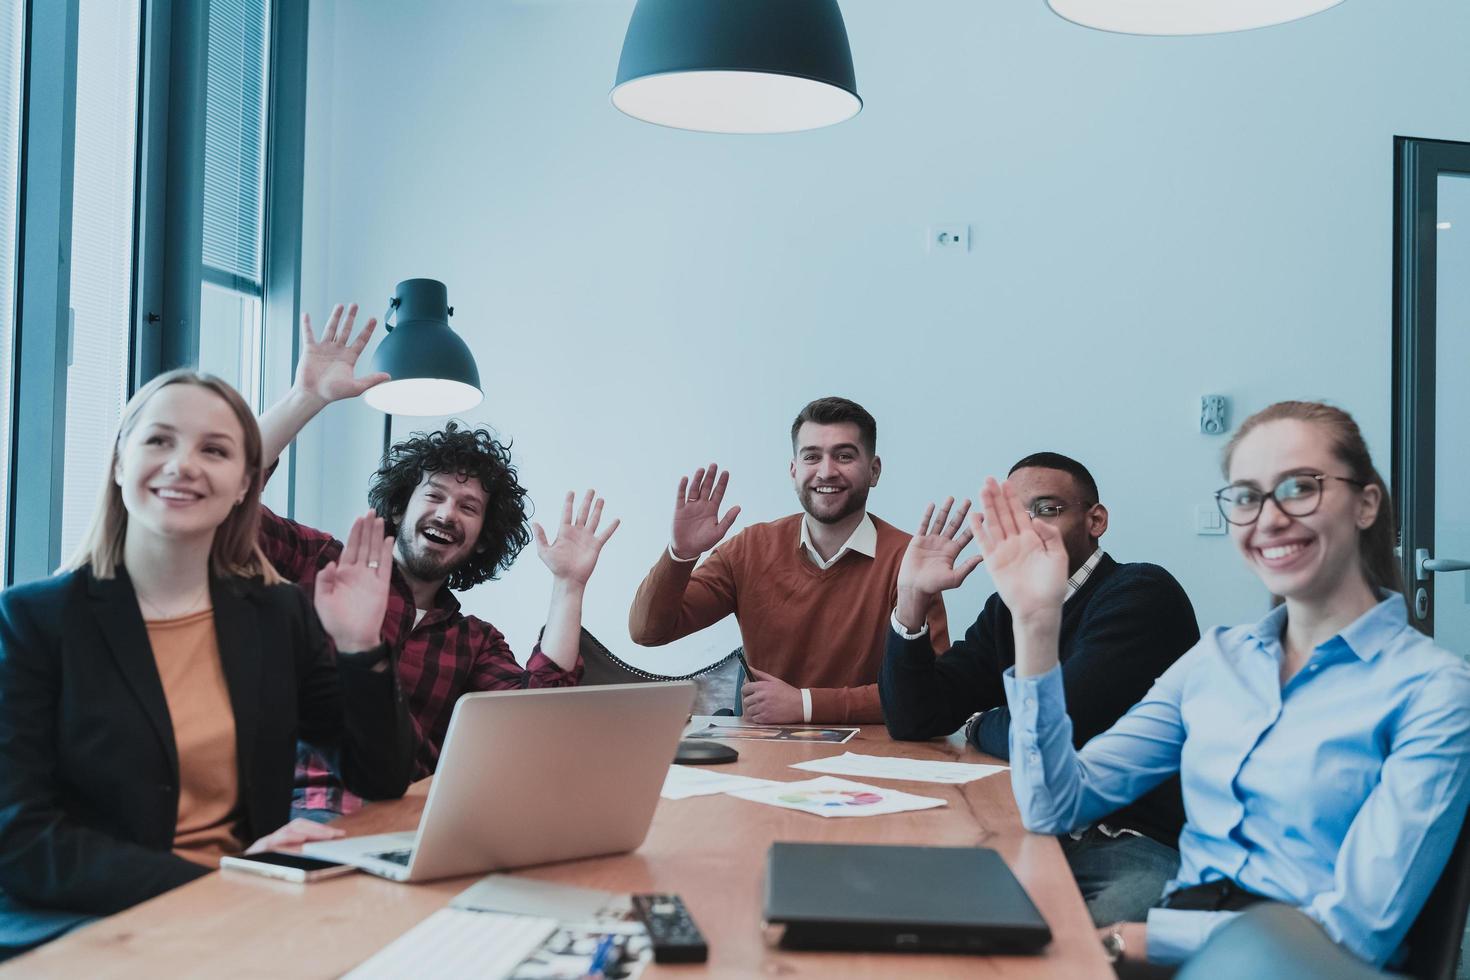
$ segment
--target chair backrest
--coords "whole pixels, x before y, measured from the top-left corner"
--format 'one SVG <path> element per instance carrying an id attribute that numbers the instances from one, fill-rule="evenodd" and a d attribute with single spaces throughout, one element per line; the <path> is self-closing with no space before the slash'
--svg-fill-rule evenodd
<path id="1" fill-rule="evenodd" d="M 1470 904 L 1470 821 L 1463 817 L 1456 843 L 1435 887 L 1410 930 L 1407 939 L 1408 955 L 1400 969 L 1417 980 L 1453 980 Z"/>
<path id="2" fill-rule="evenodd" d="M 580 635 L 579 648 L 584 667 L 582 685 L 598 685 L 640 683 L 651 681 L 692 680 L 697 689 L 693 710 L 694 714 L 711 715 L 723 709 L 732 710 L 734 714 L 741 714 L 739 692 L 742 682 L 742 668 L 735 652 L 693 672 L 682 675 L 667 675 L 649 672 L 622 661 L 583 627 Z"/>

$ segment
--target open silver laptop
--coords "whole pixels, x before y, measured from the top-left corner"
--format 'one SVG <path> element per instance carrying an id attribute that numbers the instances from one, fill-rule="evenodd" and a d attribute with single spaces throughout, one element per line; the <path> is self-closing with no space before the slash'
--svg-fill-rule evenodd
<path id="1" fill-rule="evenodd" d="M 456 703 L 437 768 L 417 831 L 312 842 L 302 848 L 307 855 L 348 864 L 397 881 L 419 881 L 629 851 L 643 843 L 695 694 L 695 685 L 685 681 L 467 694 Z"/>

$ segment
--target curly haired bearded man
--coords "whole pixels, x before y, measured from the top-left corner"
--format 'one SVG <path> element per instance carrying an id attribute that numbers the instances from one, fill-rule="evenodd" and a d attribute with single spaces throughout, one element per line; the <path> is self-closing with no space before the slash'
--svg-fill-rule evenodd
<path id="1" fill-rule="evenodd" d="M 575 494 L 565 496 L 560 529 L 552 541 L 538 523 L 528 523 L 526 491 L 519 483 L 508 450 L 487 429 L 470 429 L 451 422 L 442 431 L 418 434 L 389 448 L 371 482 L 368 500 L 395 539 L 390 595 L 381 635 L 395 655 L 395 668 L 417 735 L 415 779 L 434 772 L 455 701 L 466 692 L 576 685 L 582 672 L 578 649 L 584 591 L 601 549 L 618 525 L 616 520 L 598 533 L 604 502 L 589 489 L 574 514 Z M 260 418 L 266 462 L 272 463 L 312 418 L 331 402 L 354 397 L 389 378 L 384 373 L 355 378 L 355 365 L 377 323 L 372 318 L 354 339 L 355 306 L 334 308 L 319 341 L 313 334 L 309 316 L 302 321 L 302 355 L 292 390 Z M 539 555 L 554 576 L 545 630 L 524 669 L 517 663 L 503 635 L 486 621 L 462 614 L 454 593 L 497 577 L 533 538 Z M 343 544 L 330 535 L 262 510 L 261 546 L 280 574 L 312 592 L 318 571 L 341 555 Z M 343 788 L 318 750 L 306 744 L 299 746 L 294 815 L 322 821 L 359 808 L 361 801 Z"/>

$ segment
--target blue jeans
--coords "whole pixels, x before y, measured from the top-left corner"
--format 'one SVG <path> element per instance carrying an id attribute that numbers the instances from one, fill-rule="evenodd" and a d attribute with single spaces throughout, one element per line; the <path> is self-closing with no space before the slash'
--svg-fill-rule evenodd
<path id="1" fill-rule="evenodd" d="M 1165 885 L 1176 875 L 1179 864 L 1178 851 L 1147 837 L 1123 834 L 1115 838 L 1104 834 L 1094 826 L 1088 828 L 1078 841 L 1065 834 L 1058 838 L 1065 856 L 1095 924 L 1101 926 L 1123 921 L 1145 921 L 1148 909 L 1160 902 Z"/>

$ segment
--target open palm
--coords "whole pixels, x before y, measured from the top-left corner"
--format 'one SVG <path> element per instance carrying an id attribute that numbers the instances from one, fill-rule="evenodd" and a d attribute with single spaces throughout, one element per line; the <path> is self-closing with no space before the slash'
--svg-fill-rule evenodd
<path id="1" fill-rule="evenodd" d="M 714 462 L 706 468 L 697 469 L 691 478 L 681 478 L 677 493 L 671 533 L 671 544 L 676 555 L 692 560 L 715 546 L 728 532 L 740 510 L 738 506 L 732 507 L 721 519 L 719 511 L 729 479 L 728 471 L 721 473 Z"/>
<path id="2" fill-rule="evenodd" d="M 354 304 L 347 308 L 344 322 L 344 309 L 340 304 L 333 308 L 319 341 L 313 333 L 309 314 L 302 314 L 302 348 L 296 382 L 296 387 L 327 402 L 356 397 L 368 389 L 390 379 L 388 374 L 380 372 L 359 378 L 355 377 L 355 366 L 378 324 L 375 318 L 370 318 L 357 337 L 351 337 L 358 306 Z"/>
<path id="3" fill-rule="evenodd" d="M 573 513 L 575 494 L 569 491 L 565 498 L 561 522 L 554 541 L 549 541 L 543 527 L 533 521 L 533 527 L 538 555 L 556 579 L 585 586 L 595 568 L 601 549 L 616 530 L 621 521 L 616 519 L 601 532 L 597 533 L 604 505 L 603 498 L 597 498 L 594 490 L 587 490 L 575 519 Z"/>
<path id="4" fill-rule="evenodd" d="M 314 592 L 314 605 L 324 627 L 340 651 L 355 652 L 373 648 L 381 642 L 381 628 L 386 609 L 392 562 L 393 539 L 384 535 L 384 520 L 371 511 L 355 520 L 339 559 L 327 565 L 317 576 Z"/>
<path id="5" fill-rule="evenodd" d="M 896 587 L 901 591 L 912 590 L 931 596 L 959 586 L 982 561 L 982 556 L 974 556 L 957 564 L 958 556 L 973 538 L 972 532 L 964 527 L 965 517 L 971 506 L 970 500 L 964 500 L 954 515 L 949 516 L 955 500 L 950 497 L 936 516 L 934 504 L 928 505 L 918 530 L 910 540 L 901 562 Z"/>
<path id="6" fill-rule="evenodd" d="M 981 491 L 983 513 L 971 514 L 971 525 L 988 569 L 1002 599 L 1015 618 L 1020 621 L 1036 614 L 1057 611 L 1065 598 L 1068 573 L 1068 559 L 1059 531 L 1044 521 L 1032 520 L 1020 503 L 1009 484 L 1001 485 L 990 477 Z"/>

